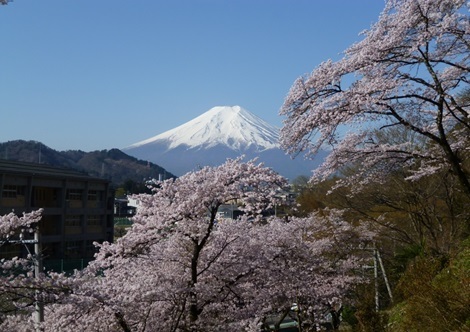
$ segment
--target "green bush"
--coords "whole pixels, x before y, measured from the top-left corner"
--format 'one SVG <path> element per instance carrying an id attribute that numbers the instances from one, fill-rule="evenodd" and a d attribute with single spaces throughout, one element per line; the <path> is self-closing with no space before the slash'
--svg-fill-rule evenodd
<path id="1" fill-rule="evenodd" d="M 396 289 L 404 301 L 395 305 L 390 311 L 388 330 L 413 332 L 426 331 L 470 331 L 470 238 L 462 244 L 461 249 L 457 255 L 449 260 L 444 257 L 417 256 L 409 266 Z"/>

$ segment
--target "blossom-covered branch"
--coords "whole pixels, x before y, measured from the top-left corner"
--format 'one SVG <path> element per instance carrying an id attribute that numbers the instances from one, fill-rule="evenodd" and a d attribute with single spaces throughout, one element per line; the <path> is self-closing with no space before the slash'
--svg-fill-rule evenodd
<path id="1" fill-rule="evenodd" d="M 458 178 L 464 191 L 470 196 L 469 170 L 462 164 L 469 156 L 470 119 L 468 105 L 457 96 L 468 87 L 470 68 L 470 21 L 464 11 L 469 9 L 465 0 L 389 0 L 378 22 L 364 33 L 364 39 L 346 50 L 343 58 L 337 62 L 327 61 L 318 66 L 311 74 L 300 78 L 295 82 L 285 100 L 280 114 L 286 116 L 282 133 L 281 143 L 290 154 L 305 151 L 314 154 L 322 147 L 331 146 L 331 153 L 321 168 L 314 173 L 314 179 L 321 180 L 344 167 L 351 165 L 357 167 L 357 176 L 345 180 L 349 183 L 362 183 L 379 180 L 387 166 L 400 163 L 415 173 L 409 175 L 412 179 L 444 169 L 449 170 Z M 377 132 L 387 132 L 391 128 L 401 128 L 402 132 L 410 132 L 420 137 L 419 146 L 410 141 L 402 141 L 395 144 L 370 144 Z"/>

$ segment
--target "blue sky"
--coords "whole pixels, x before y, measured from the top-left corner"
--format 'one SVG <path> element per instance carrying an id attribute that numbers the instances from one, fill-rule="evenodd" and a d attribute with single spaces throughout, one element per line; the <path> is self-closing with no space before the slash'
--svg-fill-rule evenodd
<path id="1" fill-rule="evenodd" d="M 112 0 L 15 0 L 6 6 L 0 6 L 0 109 L 1 119 L 0 142 L 19 139 L 39 141 L 56 150 L 79 150 L 89 151 L 124 147 L 164 132 L 188 121 L 215 106 L 239 105 L 279 128 L 283 119 L 277 114 L 289 89 L 296 77 L 310 72 L 323 61 L 330 59 L 337 60 L 348 46 L 360 39 L 359 32 L 370 27 L 377 19 L 384 6 L 384 0 Z"/>

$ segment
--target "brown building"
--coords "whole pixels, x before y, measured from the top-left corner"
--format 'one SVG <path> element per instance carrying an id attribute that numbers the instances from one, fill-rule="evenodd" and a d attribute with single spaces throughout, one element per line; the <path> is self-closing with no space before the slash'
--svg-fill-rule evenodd
<path id="1" fill-rule="evenodd" d="M 64 270 L 63 264 L 75 260 L 89 261 L 93 256 L 96 250 L 92 242 L 113 241 L 113 209 L 114 195 L 110 187 L 110 182 L 104 179 L 91 177 L 85 174 L 73 170 L 57 168 L 39 164 L 28 163 L 0 160 L 0 215 L 5 215 L 13 211 L 19 215 L 26 212 L 43 208 L 42 219 L 39 224 L 45 266 L 57 270 Z M 0 248 L 0 257 L 11 257 L 21 255 L 22 245 L 5 245 Z M 62 267 L 52 266 L 58 261 L 62 263 Z"/>

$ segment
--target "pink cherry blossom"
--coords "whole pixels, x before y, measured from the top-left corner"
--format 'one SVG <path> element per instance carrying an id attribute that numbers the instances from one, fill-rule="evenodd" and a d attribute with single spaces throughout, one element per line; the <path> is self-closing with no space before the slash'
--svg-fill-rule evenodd
<path id="1" fill-rule="evenodd" d="M 294 155 L 301 150 L 313 155 L 321 148 L 331 148 L 331 153 L 321 167 L 314 171 L 313 180 L 322 180 L 347 166 L 354 166 L 357 170 L 356 176 L 343 179 L 341 184 L 355 184 L 357 189 L 362 184 L 372 181 L 380 181 L 384 173 L 401 166 L 410 170 L 410 180 L 445 169 L 452 171 L 459 180 L 464 191 L 470 196 L 469 170 L 464 168 L 462 161 L 468 158 L 470 127 L 468 106 L 456 96 L 468 87 L 470 67 L 469 62 L 470 21 L 468 17 L 469 3 L 463 0 L 389 0 L 377 23 L 363 33 L 363 39 L 346 50 L 342 59 L 336 62 L 329 60 L 321 64 L 310 74 L 300 78 L 294 83 L 286 98 L 280 113 L 286 117 L 281 133 L 282 144 L 286 151 Z M 389 142 L 378 141 L 377 132 L 388 133 Z M 405 135 L 402 140 L 392 141 L 399 129 Z"/>
<path id="2" fill-rule="evenodd" d="M 264 217 L 263 212 L 279 202 L 279 193 L 287 184 L 285 179 L 254 161 L 245 162 L 237 158 L 217 167 L 207 167 L 174 180 L 155 182 L 152 195 L 139 195 L 142 204 L 131 229 L 115 243 L 103 243 L 95 260 L 84 270 L 69 276 L 53 273 L 43 273 L 35 277 L 27 273 L 20 274 L 10 273 L 14 267 L 21 266 L 28 270 L 29 261 L 16 259 L 2 262 L 3 279 L 0 291 L 4 299 L 11 299 L 14 311 L 2 316 L 0 330 L 30 331 L 36 327 L 51 331 L 259 331 L 268 315 L 285 313 L 296 303 L 300 325 L 314 327 L 328 302 L 335 298 L 347 299 L 347 295 L 356 284 L 366 281 L 360 271 L 364 259 L 368 259 L 363 249 L 375 234 L 363 226 L 355 227 L 343 220 L 340 211 L 326 211 L 324 216 L 312 215 L 307 218 L 286 218 Z M 219 220 L 217 216 L 218 207 L 226 203 L 234 203 L 245 212 L 240 218 Z M 45 307 L 44 321 L 39 324 L 31 319 L 35 301 L 40 301 Z M 19 293 L 22 297 L 12 298 Z"/>

